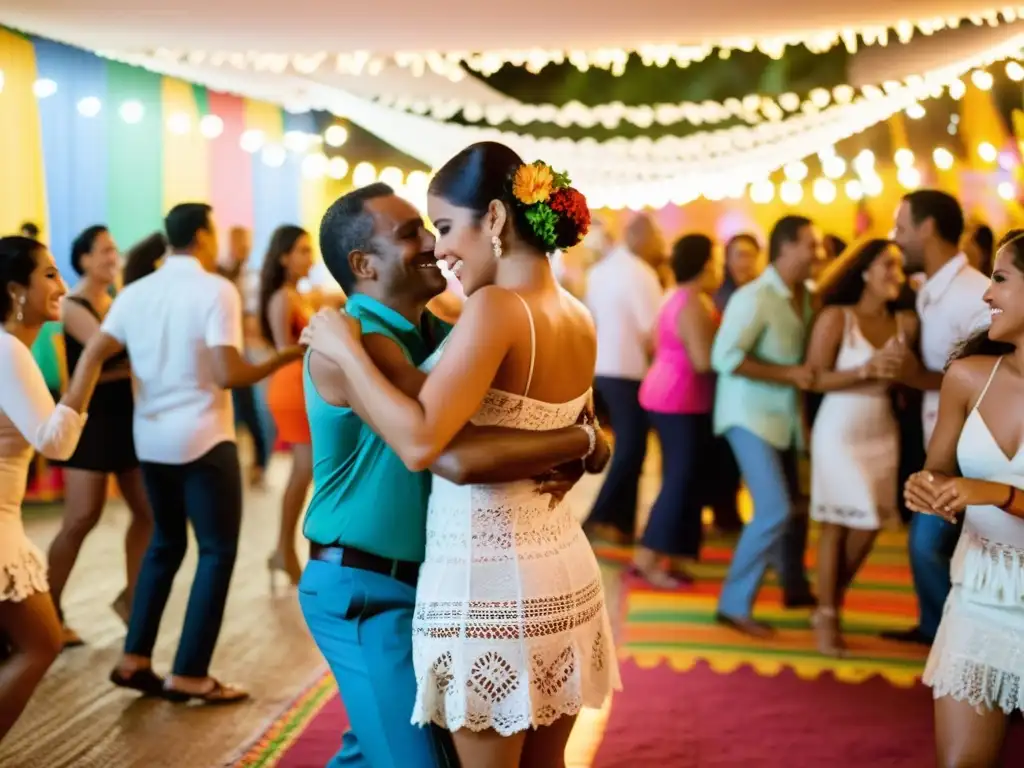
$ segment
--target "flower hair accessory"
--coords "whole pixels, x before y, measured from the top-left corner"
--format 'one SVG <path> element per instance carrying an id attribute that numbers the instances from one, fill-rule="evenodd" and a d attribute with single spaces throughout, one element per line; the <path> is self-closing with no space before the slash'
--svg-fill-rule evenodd
<path id="1" fill-rule="evenodd" d="M 589 229 L 591 217 L 585 197 L 573 187 L 567 174 L 554 171 L 549 165 L 541 161 L 521 165 L 515 172 L 512 179 L 512 191 L 516 204 L 521 208 L 533 234 L 546 246 L 548 252 L 572 247 L 581 241 Z"/>

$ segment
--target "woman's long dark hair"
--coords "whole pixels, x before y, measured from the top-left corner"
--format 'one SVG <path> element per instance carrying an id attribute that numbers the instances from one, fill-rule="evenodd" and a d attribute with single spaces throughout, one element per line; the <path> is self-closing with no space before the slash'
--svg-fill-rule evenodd
<path id="1" fill-rule="evenodd" d="M 38 266 L 38 253 L 46 247 L 37 240 L 22 236 L 8 236 L 0 238 L 0 323 L 6 322 L 13 309 L 13 300 L 7 286 L 12 283 L 29 288 L 32 274 Z"/>
<path id="2" fill-rule="evenodd" d="M 846 249 L 828 266 L 818 282 L 818 300 L 820 307 L 833 306 L 854 306 L 860 301 L 865 287 L 864 274 L 876 260 L 891 245 L 890 241 L 883 239 L 870 239 L 856 244 Z"/>
<path id="3" fill-rule="evenodd" d="M 974 334 L 956 348 L 950 358 L 949 362 L 973 356 L 1002 356 L 1014 353 L 1016 349 L 1015 344 L 990 339 L 987 328 Z M 1024 272 L 1024 229 L 1014 229 L 1007 232 L 1001 240 L 996 250 L 996 254 L 1005 249 L 1009 251 L 1014 265 L 1019 271 Z"/>
<path id="4" fill-rule="evenodd" d="M 157 263 L 167 254 L 168 242 L 163 233 L 155 232 L 132 246 L 127 252 L 123 274 L 123 285 L 126 286 L 154 272 L 157 267 Z"/>
<path id="5" fill-rule="evenodd" d="M 259 296 L 259 312 L 261 332 L 265 339 L 273 346 L 274 340 L 267 310 L 271 298 L 286 282 L 286 269 L 281 259 L 293 250 L 301 237 L 308 234 L 305 229 L 295 225 L 282 225 L 273 232 L 263 262 L 261 270 Z"/>
<path id="6" fill-rule="evenodd" d="M 994 241 L 994 234 L 991 228 L 985 224 L 981 224 L 975 228 L 970 237 L 981 253 L 981 257 L 977 268 L 987 277 L 992 275 L 995 252 Z"/>

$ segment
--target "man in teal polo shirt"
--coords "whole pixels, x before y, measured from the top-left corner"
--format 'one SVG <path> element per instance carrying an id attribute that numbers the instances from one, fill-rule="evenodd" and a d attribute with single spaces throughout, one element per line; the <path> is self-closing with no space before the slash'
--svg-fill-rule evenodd
<path id="1" fill-rule="evenodd" d="M 314 491 L 303 529 L 311 544 L 310 559 L 299 586 L 299 599 L 308 627 L 336 677 L 351 725 L 329 766 L 365 766 L 375 768 L 431 768 L 457 764 L 449 737 L 437 728 L 420 728 L 410 723 L 416 688 L 412 659 L 411 627 L 418 570 L 424 556 L 426 513 L 431 484 L 431 472 L 410 472 L 387 444 L 350 407 L 343 374 L 331 361 L 313 352 L 307 355 L 304 374 L 305 396 L 312 436 Z M 416 210 L 384 184 L 374 184 L 342 196 L 328 210 L 321 224 L 320 243 L 325 265 L 347 294 L 346 312 L 360 321 L 365 347 L 380 369 L 397 387 L 415 397 L 426 376 L 417 369 L 451 328 L 424 310 L 428 302 L 447 287 L 433 254 L 434 240 Z M 468 426 L 430 470 L 456 482 L 502 482 L 535 477 L 587 454 L 593 432 L 577 426 L 546 433 Z"/>

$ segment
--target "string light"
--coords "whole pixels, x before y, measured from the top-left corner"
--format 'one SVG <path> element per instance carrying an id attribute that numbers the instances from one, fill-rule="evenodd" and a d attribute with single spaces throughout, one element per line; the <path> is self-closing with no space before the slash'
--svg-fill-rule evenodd
<path id="1" fill-rule="evenodd" d="M 331 147 L 338 148 L 344 145 L 347 141 L 349 136 L 348 131 L 344 126 L 336 124 L 328 127 L 324 133 L 324 141 Z"/>
<path id="2" fill-rule="evenodd" d="M 897 174 L 897 180 L 903 187 L 909 190 L 913 190 L 920 186 L 921 182 L 921 175 L 917 168 L 910 166 L 899 167 Z"/>
<path id="3" fill-rule="evenodd" d="M 326 174 L 329 168 L 329 159 L 322 153 L 312 153 L 305 156 L 302 161 L 301 171 L 306 178 L 314 180 L 321 178 Z"/>
<path id="4" fill-rule="evenodd" d="M 756 182 L 751 185 L 749 191 L 750 199 L 754 202 L 760 204 L 767 204 L 774 198 L 775 190 L 774 184 L 769 179 L 764 179 Z"/>
<path id="5" fill-rule="evenodd" d="M 989 142 L 982 142 L 978 147 L 977 151 L 980 158 L 987 163 L 991 163 L 995 161 L 998 153 L 995 147 Z"/>
<path id="6" fill-rule="evenodd" d="M 906 148 L 901 148 L 894 153 L 894 162 L 898 168 L 905 168 L 913 165 L 915 159 L 912 151 Z"/>
<path id="7" fill-rule="evenodd" d="M 946 148 L 938 147 L 933 152 L 933 160 L 937 168 L 941 170 L 948 170 L 953 166 L 954 160 L 954 156 Z"/>
<path id="8" fill-rule="evenodd" d="M 402 187 L 404 180 L 404 175 L 400 169 L 393 167 L 387 167 L 380 171 L 378 179 L 381 182 L 395 189 Z"/>
<path id="9" fill-rule="evenodd" d="M 801 202 L 803 195 L 803 189 L 799 182 L 791 180 L 787 180 L 782 183 L 779 191 L 781 200 L 788 205 L 795 205 Z"/>
<path id="10" fill-rule="evenodd" d="M 991 89 L 994 83 L 994 79 L 990 72 L 983 70 L 976 70 L 971 75 L 972 83 L 980 90 L 986 91 Z"/>
<path id="11" fill-rule="evenodd" d="M 997 185 L 997 192 L 1000 198 L 1006 201 L 1012 201 L 1016 196 L 1016 191 L 1012 182 L 1004 181 Z"/>
<path id="12" fill-rule="evenodd" d="M 250 129 L 242 133 L 239 140 L 241 148 L 245 151 L 250 153 L 254 153 L 260 150 L 263 145 L 266 137 L 262 131 L 255 129 Z"/>
<path id="13" fill-rule="evenodd" d="M 861 180 L 862 188 L 865 195 L 869 197 L 876 197 L 882 193 L 884 185 L 880 177 L 876 174 L 864 176 Z"/>
<path id="14" fill-rule="evenodd" d="M 191 120 L 188 114 L 177 112 L 169 116 L 167 122 L 167 127 L 170 132 L 177 135 L 183 135 L 188 133 L 191 129 Z"/>
<path id="15" fill-rule="evenodd" d="M 785 176 L 788 181 L 799 182 L 807 178 L 808 172 L 808 167 L 803 161 L 798 161 L 786 165 L 783 170 Z"/>
<path id="16" fill-rule="evenodd" d="M 835 186 L 832 181 L 826 178 L 819 178 L 815 180 L 812 189 L 812 193 L 816 201 L 822 204 L 831 204 L 835 199 L 837 194 Z"/>
<path id="17" fill-rule="evenodd" d="M 919 120 L 923 118 L 926 114 L 925 107 L 919 103 L 915 103 L 906 109 L 906 114 L 910 119 Z"/>
<path id="18" fill-rule="evenodd" d="M 1006 74 L 1009 79 L 1015 82 L 1019 82 L 1024 80 L 1024 69 L 1018 61 L 1011 61 L 1006 64 Z"/>
<path id="19" fill-rule="evenodd" d="M 331 179 L 340 180 L 347 175 L 349 168 L 348 162 L 343 157 L 335 156 L 329 159 L 327 172 Z"/>
<path id="20" fill-rule="evenodd" d="M 352 182 L 355 187 L 360 187 L 368 185 L 374 182 L 378 176 L 375 168 L 370 162 L 359 162 L 352 171 Z"/>
<path id="21" fill-rule="evenodd" d="M 854 158 L 853 165 L 856 172 L 862 177 L 869 175 L 874 173 L 875 161 L 874 153 L 870 150 L 864 149 Z"/>
<path id="22" fill-rule="evenodd" d="M 861 200 L 864 196 L 864 189 L 862 183 L 858 180 L 852 179 L 846 182 L 844 189 L 847 196 L 850 200 L 856 202 Z"/>
<path id="23" fill-rule="evenodd" d="M 84 97 L 77 102 L 76 108 L 80 115 L 87 118 L 91 118 L 96 116 L 100 113 L 102 106 L 101 101 L 96 97 L 95 96 Z"/>
<path id="24" fill-rule="evenodd" d="M 285 148 L 278 144 L 266 144 L 261 151 L 261 158 L 264 164 L 272 168 L 282 167 L 287 159 L 287 152 Z"/>

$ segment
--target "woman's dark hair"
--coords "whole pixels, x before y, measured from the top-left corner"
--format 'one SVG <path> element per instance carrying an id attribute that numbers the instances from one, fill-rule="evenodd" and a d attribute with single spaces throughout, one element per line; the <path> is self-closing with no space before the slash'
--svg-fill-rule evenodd
<path id="1" fill-rule="evenodd" d="M 760 251 L 761 245 L 756 236 L 750 233 L 739 233 L 729 238 L 725 246 L 725 264 L 723 280 L 717 295 L 722 296 L 731 296 L 739 286 L 737 284 L 729 268 L 728 257 L 734 245 L 741 242 L 747 242 Z M 725 306 L 719 308 L 721 311 Z"/>
<path id="2" fill-rule="evenodd" d="M 155 232 L 130 248 L 127 253 L 123 273 L 123 285 L 128 285 L 156 271 L 156 263 L 165 256 L 168 249 L 168 241 L 162 232 Z"/>
<path id="3" fill-rule="evenodd" d="M 259 291 L 259 312 L 261 332 L 266 340 L 273 344 L 274 340 L 267 312 L 270 300 L 274 293 L 284 285 L 287 271 L 282 263 L 282 257 L 292 251 L 301 237 L 308 234 L 304 229 L 295 225 L 282 225 L 273 232 L 262 264 Z"/>
<path id="4" fill-rule="evenodd" d="M 973 356 L 1001 356 L 1011 354 L 1016 351 L 1016 346 L 1008 342 L 990 340 L 987 328 L 974 334 L 956 348 L 951 356 L 949 362 Z M 996 249 L 997 253 L 1005 248 L 1010 252 L 1014 267 L 1024 273 L 1024 229 L 1013 229 L 1006 233 L 999 243 Z"/>
<path id="5" fill-rule="evenodd" d="M 891 246 L 891 242 L 883 239 L 870 239 L 854 245 L 847 249 L 828 266 L 818 283 L 818 297 L 820 306 L 853 306 L 859 301 L 863 293 L 865 284 L 863 273 Z"/>
<path id="6" fill-rule="evenodd" d="M 690 234 L 679 238 L 673 245 L 671 255 L 671 266 L 677 283 L 686 283 L 698 277 L 712 257 L 714 244 L 710 238 L 702 234 Z"/>
<path id="7" fill-rule="evenodd" d="M 826 234 L 823 239 L 827 249 L 830 250 L 834 257 L 837 257 L 845 251 L 847 247 L 847 243 L 836 235 L 832 234 Z"/>
<path id="8" fill-rule="evenodd" d="M 995 252 L 995 247 L 994 234 L 991 228 L 983 224 L 976 227 L 971 234 L 971 238 L 981 254 L 978 269 L 987 277 L 991 276 Z"/>
<path id="9" fill-rule="evenodd" d="M 109 231 L 105 225 L 93 225 L 83 230 L 72 243 L 70 261 L 71 265 L 77 275 L 82 275 L 83 271 L 81 263 L 82 258 L 91 252 L 98 236 Z"/>
<path id="10" fill-rule="evenodd" d="M 0 238 L 0 323 L 6 322 L 13 308 L 13 301 L 8 288 L 10 282 L 29 288 L 32 274 L 38 266 L 38 253 L 46 247 L 37 240 L 21 236 L 8 236 Z"/>
<path id="11" fill-rule="evenodd" d="M 525 215 L 525 208 L 516 201 L 512 193 L 512 180 L 517 169 L 525 163 L 510 147 L 494 142 L 481 142 L 470 146 L 458 153 L 437 171 L 429 185 L 429 194 L 439 197 L 457 207 L 469 209 L 482 219 L 493 199 L 503 201 L 510 212 L 514 228 L 521 241 L 543 253 L 550 249 L 534 232 Z M 577 244 L 580 233 L 567 217 L 559 217 L 555 243 L 556 249 L 565 249 Z"/>

